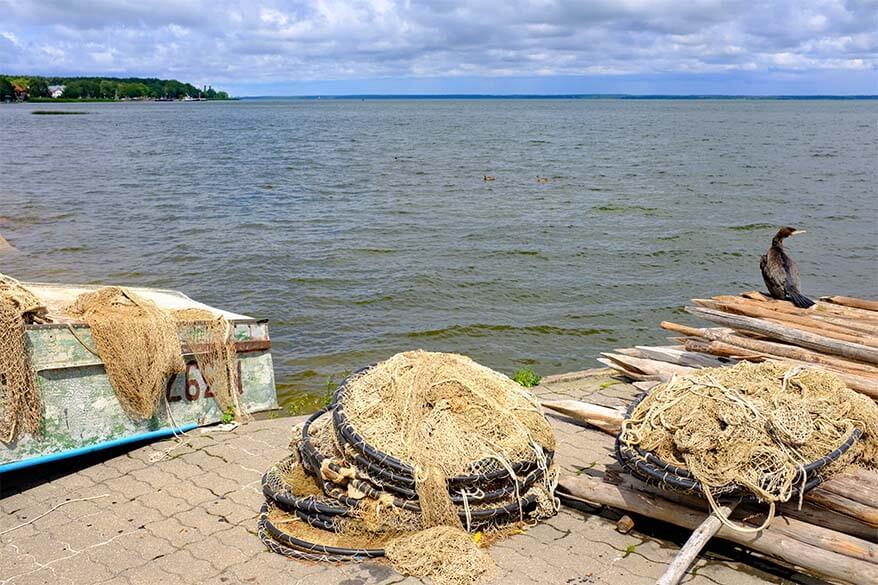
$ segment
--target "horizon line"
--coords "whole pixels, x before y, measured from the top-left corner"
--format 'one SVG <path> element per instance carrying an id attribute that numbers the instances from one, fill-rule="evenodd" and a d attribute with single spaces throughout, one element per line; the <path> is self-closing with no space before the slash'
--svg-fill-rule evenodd
<path id="1" fill-rule="evenodd" d="M 419 99 L 442 98 L 475 99 L 483 98 L 504 99 L 614 99 L 836 99 L 840 100 L 851 99 L 878 99 L 878 94 L 709 94 L 640 94 L 618 93 L 566 93 L 562 94 L 518 93 L 376 93 L 324 94 L 287 94 L 238 95 L 233 97 L 237 99 L 380 99 Z"/>

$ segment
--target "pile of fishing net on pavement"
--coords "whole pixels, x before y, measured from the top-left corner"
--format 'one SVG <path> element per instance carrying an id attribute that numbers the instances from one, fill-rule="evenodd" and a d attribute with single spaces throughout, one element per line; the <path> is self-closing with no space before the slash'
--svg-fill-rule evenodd
<path id="1" fill-rule="evenodd" d="M 718 497 L 744 497 L 771 504 L 765 525 L 772 521 L 776 503 L 799 498 L 810 488 L 851 463 L 878 468 L 878 406 L 872 399 L 848 389 L 836 376 L 823 370 L 793 368 L 770 361 L 757 364 L 742 362 L 730 368 L 707 368 L 656 386 L 630 406 L 616 444 L 617 459 L 637 477 L 673 490 L 703 494 L 716 510 Z"/>
<path id="2" fill-rule="evenodd" d="M 31 368 L 25 332 L 26 325 L 42 321 L 47 309 L 40 300 L 13 278 L 0 274 L 0 441 L 7 443 L 15 441 L 21 432 L 36 434 L 40 429 L 42 406 L 35 374 Z"/>
<path id="3" fill-rule="evenodd" d="M 482 546 L 556 512 L 557 470 L 552 462 L 555 446 L 552 430 L 533 396 L 515 382 L 461 355 L 415 351 L 402 353 L 351 376 L 338 387 L 329 406 L 295 429 L 290 455 L 271 468 L 263 478 L 264 505 L 257 525 L 261 539 L 271 550 L 292 558 L 348 562 L 385 556 L 399 573 L 431 578 L 436 585 L 473 583 L 492 574 L 493 562 Z"/>

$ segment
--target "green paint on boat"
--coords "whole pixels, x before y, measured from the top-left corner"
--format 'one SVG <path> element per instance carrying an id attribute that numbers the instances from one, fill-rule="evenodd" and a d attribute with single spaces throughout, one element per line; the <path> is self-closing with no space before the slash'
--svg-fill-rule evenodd
<path id="1" fill-rule="evenodd" d="M 22 435 L 14 444 L 0 444 L 0 466 L 17 461 L 93 446 L 158 430 L 182 427 L 193 424 L 201 426 L 220 422 L 223 414 L 217 403 L 208 393 L 208 387 L 192 355 L 185 355 L 186 369 L 168 382 L 165 399 L 160 401 L 155 415 L 150 420 L 134 420 L 125 413 L 117 399 L 100 359 L 84 346 L 95 347 L 89 328 L 81 323 L 28 326 L 26 334 L 32 365 L 36 372 L 44 409 L 41 436 Z M 277 408 L 274 373 L 267 322 L 229 313 L 235 341 L 264 342 L 255 349 L 251 348 L 238 354 L 241 398 L 249 412 L 258 412 Z M 176 291 L 152 291 L 157 294 L 173 297 L 175 303 L 195 302 Z"/>

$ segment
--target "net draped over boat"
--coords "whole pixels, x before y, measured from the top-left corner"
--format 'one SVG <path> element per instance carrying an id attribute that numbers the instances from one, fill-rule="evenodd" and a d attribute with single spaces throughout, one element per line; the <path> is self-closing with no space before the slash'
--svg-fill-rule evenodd
<path id="1" fill-rule="evenodd" d="M 104 364 L 109 379 L 122 406 L 131 417 L 151 418 L 170 378 L 185 368 L 180 342 L 186 342 L 194 355 L 201 374 L 222 410 L 231 409 L 238 421 L 245 421 L 249 416 L 238 393 L 239 384 L 236 355 L 231 322 L 205 309 L 166 310 L 128 289 L 119 287 L 104 287 L 92 292 L 81 294 L 68 310 L 72 315 L 82 318 L 89 325 L 97 352 Z"/>
<path id="2" fill-rule="evenodd" d="M 36 434 L 41 428 L 42 406 L 41 397 L 35 374 L 31 366 L 28 352 L 25 326 L 35 318 L 46 314 L 46 308 L 40 300 L 16 280 L 0 273 L 0 441 L 10 443 L 16 440 L 21 432 Z"/>
<path id="3" fill-rule="evenodd" d="M 153 416 L 159 398 L 165 390 L 168 378 L 185 369 L 175 322 L 172 317 L 153 302 L 123 287 L 104 287 L 92 292 L 84 293 L 67 309 L 70 314 L 83 319 L 89 326 L 98 354 L 103 362 L 107 375 L 121 405 L 130 416 L 147 419 Z"/>
<path id="4" fill-rule="evenodd" d="M 187 344 L 193 353 L 200 372 L 219 406 L 224 412 L 231 409 L 237 421 L 244 421 L 251 418 L 238 392 L 240 381 L 237 368 L 237 355 L 233 333 L 233 325 L 224 316 L 217 316 L 205 309 L 181 309 L 173 312 L 173 317 L 179 324 L 178 332 L 181 340 Z"/>

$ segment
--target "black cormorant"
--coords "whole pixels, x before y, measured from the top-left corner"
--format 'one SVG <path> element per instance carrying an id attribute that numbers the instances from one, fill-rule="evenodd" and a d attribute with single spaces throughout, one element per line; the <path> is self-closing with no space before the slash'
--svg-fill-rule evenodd
<path id="1" fill-rule="evenodd" d="M 760 266 L 764 281 L 772 297 L 778 299 L 791 301 L 794 305 L 800 308 L 807 308 L 814 305 L 813 301 L 801 294 L 799 290 L 799 277 L 797 267 L 792 259 L 783 248 L 783 240 L 790 236 L 805 233 L 805 231 L 789 227 L 782 227 L 772 239 L 772 244 L 766 254 L 761 257 Z"/>

